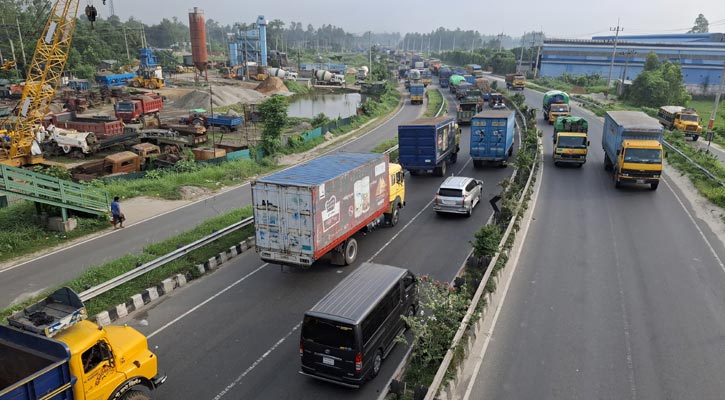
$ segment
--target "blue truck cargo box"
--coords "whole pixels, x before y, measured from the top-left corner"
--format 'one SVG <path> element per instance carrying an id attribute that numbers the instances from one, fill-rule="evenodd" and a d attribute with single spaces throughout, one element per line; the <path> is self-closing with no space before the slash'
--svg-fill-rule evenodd
<path id="1" fill-rule="evenodd" d="M 475 82 L 475 77 L 472 75 L 467 74 L 463 76 L 467 83 L 474 84 Z"/>
<path id="2" fill-rule="evenodd" d="M 452 153 L 457 153 L 456 130 L 455 117 L 436 117 L 434 118 L 420 118 L 407 124 L 398 126 L 399 161 L 403 168 L 410 171 L 427 170 L 433 169 L 450 157 Z"/>
<path id="3" fill-rule="evenodd" d="M 640 111 L 610 111 L 605 114 L 605 118 L 602 139 L 602 146 L 607 156 L 611 161 L 616 160 L 617 152 L 620 148 L 623 140 L 658 140 L 661 144 L 664 129 L 658 120 Z"/>
<path id="4" fill-rule="evenodd" d="M 25 332 L 9 327 L 0 325 L 0 400 L 32 400 L 44 398 L 51 393 L 58 393 L 51 399 L 56 400 L 68 400 L 73 399 L 72 386 L 75 382 L 75 378 L 71 376 L 69 367 L 70 351 L 64 343 L 56 340 Z"/>
<path id="5" fill-rule="evenodd" d="M 485 110 L 475 115 L 471 121 L 470 155 L 474 162 L 474 166 L 479 166 L 484 162 L 493 162 L 504 163 L 512 155 L 515 130 L 515 115 L 513 111 L 505 110 Z"/>

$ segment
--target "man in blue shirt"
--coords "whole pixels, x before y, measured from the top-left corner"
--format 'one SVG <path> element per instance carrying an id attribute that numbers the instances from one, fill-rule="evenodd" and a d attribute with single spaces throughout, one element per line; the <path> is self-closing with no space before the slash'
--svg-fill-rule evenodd
<path id="1" fill-rule="evenodd" d="M 117 229 L 117 224 L 120 224 L 120 228 L 123 228 L 123 222 L 125 218 L 124 214 L 121 212 L 120 207 L 119 198 L 120 197 L 116 196 L 111 204 L 112 222 L 114 226 L 114 229 Z"/>

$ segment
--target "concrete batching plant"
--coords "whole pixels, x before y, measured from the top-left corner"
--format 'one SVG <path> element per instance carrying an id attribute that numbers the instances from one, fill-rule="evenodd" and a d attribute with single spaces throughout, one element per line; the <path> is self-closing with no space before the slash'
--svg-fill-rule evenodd
<path id="1" fill-rule="evenodd" d="M 229 50 L 230 59 L 229 60 L 229 66 L 247 66 L 252 67 L 252 73 L 254 73 L 256 66 L 266 68 L 267 64 L 267 42 L 266 33 L 267 19 L 261 14 L 253 25 L 252 29 L 244 31 L 240 30 L 234 33 L 228 34 Z"/>

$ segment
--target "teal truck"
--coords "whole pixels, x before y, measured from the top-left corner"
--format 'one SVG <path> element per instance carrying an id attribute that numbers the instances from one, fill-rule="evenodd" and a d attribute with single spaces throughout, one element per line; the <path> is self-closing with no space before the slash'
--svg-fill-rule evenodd
<path id="1" fill-rule="evenodd" d="M 544 94 L 542 110 L 543 108 L 544 119 L 553 125 L 558 117 L 567 116 L 571 116 L 571 109 L 569 105 L 569 95 L 565 92 L 557 90 L 551 90 Z"/>

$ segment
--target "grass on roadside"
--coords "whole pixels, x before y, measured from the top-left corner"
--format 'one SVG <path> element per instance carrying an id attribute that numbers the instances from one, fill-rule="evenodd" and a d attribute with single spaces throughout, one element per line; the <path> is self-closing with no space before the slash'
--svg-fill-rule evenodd
<path id="1" fill-rule="evenodd" d="M 709 200 L 720 207 L 725 207 L 725 188 L 702 173 L 699 169 L 688 162 L 676 152 L 670 151 L 668 154 L 668 162 L 684 174 L 688 176 L 700 193 Z M 721 181 L 725 181 L 725 168 L 717 158 L 700 150 L 686 144 L 683 136 L 672 132 L 665 132 L 665 139 L 683 153 L 709 171 Z"/>
<path id="2" fill-rule="evenodd" d="M 698 113 L 702 121 L 703 129 L 706 129 L 714 106 L 714 99 L 700 99 L 698 100 L 692 100 L 688 103 L 688 107 L 694 108 Z M 715 128 L 715 134 L 712 141 L 725 148 L 725 101 L 721 101 L 719 105 L 714 124 Z"/>
<path id="3" fill-rule="evenodd" d="M 386 140 L 377 145 L 372 151 L 376 153 L 382 153 L 395 146 L 398 144 L 398 137 L 396 137 Z M 389 154 L 390 161 L 395 162 L 398 160 L 399 155 L 399 151 L 395 150 Z"/>
<path id="4" fill-rule="evenodd" d="M 75 279 L 58 286 L 67 286 L 79 293 L 101 283 L 118 276 L 135 268 L 138 263 L 148 262 L 179 247 L 190 243 L 251 215 L 251 207 L 247 206 L 205 221 L 192 230 L 177 235 L 159 243 L 149 245 L 139 254 L 132 254 L 126 255 L 119 259 L 91 268 Z M 235 244 L 253 235 L 254 227 L 250 225 L 204 247 L 191 252 L 179 259 L 154 270 L 131 282 L 125 284 L 86 302 L 89 317 L 115 305 L 127 301 L 131 296 L 159 283 L 164 279 L 179 273 L 186 275 L 189 280 L 200 276 L 194 265 L 200 264 L 222 251 L 226 250 Z M 55 288 L 11 308 L 0 311 L 0 322 L 4 322 L 10 314 L 40 300 L 52 292 Z"/>

